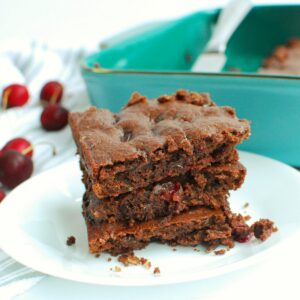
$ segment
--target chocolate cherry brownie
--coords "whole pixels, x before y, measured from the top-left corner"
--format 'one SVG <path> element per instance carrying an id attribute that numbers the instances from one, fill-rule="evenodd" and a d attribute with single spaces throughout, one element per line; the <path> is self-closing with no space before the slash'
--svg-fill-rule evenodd
<path id="1" fill-rule="evenodd" d="M 93 107 L 82 113 L 72 113 L 69 120 L 81 159 L 81 167 L 88 176 L 95 194 L 100 198 L 110 196 L 114 197 L 160 181 L 167 177 L 172 177 L 184 174 L 197 165 L 207 166 L 222 159 L 230 154 L 236 145 L 249 137 L 250 129 L 248 121 L 237 118 L 234 110 L 229 107 L 219 107 L 205 94 L 191 93 L 181 90 L 170 96 L 163 96 L 151 101 L 135 92 L 126 107 L 116 114 L 104 109 L 97 109 Z"/>
<path id="2" fill-rule="evenodd" d="M 115 114 L 107 110 L 92 108 L 82 113 L 72 113 L 69 118 L 71 127 L 80 157 L 80 166 L 83 172 L 82 180 L 86 188 L 82 208 L 87 227 L 90 253 L 99 253 L 105 251 L 115 255 L 142 248 L 153 241 L 175 245 L 193 246 L 203 242 L 209 247 L 220 245 L 234 246 L 234 240 L 241 242 L 249 240 L 255 230 L 256 236 L 265 237 L 272 231 L 272 223 L 262 222 L 254 228 L 247 225 L 243 217 L 232 213 L 228 200 L 230 190 L 238 189 L 243 183 L 247 170 L 238 162 L 239 158 L 235 146 L 250 136 L 250 127 L 247 120 L 238 119 L 233 109 L 229 107 L 218 107 L 207 95 L 179 90 L 173 95 L 159 97 L 153 101 L 135 92 L 128 103 L 119 113 Z"/>

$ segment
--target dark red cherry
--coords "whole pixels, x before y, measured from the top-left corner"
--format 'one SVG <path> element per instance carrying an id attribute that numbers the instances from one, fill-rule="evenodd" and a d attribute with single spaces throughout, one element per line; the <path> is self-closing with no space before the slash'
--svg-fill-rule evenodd
<path id="1" fill-rule="evenodd" d="M 28 102 L 29 98 L 29 93 L 27 87 L 23 85 L 19 84 L 12 84 L 8 86 L 3 90 L 2 99 L 2 108 L 4 109 L 14 107 L 19 107 L 24 105 Z"/>
<path id="2" fill-rule="evenodd" d="M 31 143 L 27 140 L 23 138 L 19 137 L 17 138 L 15 138 L 6 143 L 4 147 L 3 147 L 1 151 L 3 153 L 9 150 L 14 150 L 23 154 L 29 157 L 32 157 L 33 153 L 33 147 Z M 1 153 L 0 154 L 1 156 Z"/>
<path id="3" fill-rule="evenodd" d="M 41 115 L 41 123 L 43 128 L 48 131 L 56 131 L 61 129 L 65 127 L 68 123 L 68 110 L 57 104 L 51 104 L 47 106 L 46 106 L 43 111 Z"/>
<path id="4" fill-rule="evenodd" d="M 18 185 L 27 179 L 32 175 L 33 169 L 33 163 L 31 158 L 24 155 L 14 150 L 9 150 L 5 152 L 0 157 L 0 182 L 4 185 L 11 189 L 15 188 Z"/>
<path id="5" fill-rule="evenodd" d="M 6 196 L 6 192 L 5 194 L 4 190 L 0 189 L 0 202 L 2 202 L 2 201 Z"/>
<path id="6" fill-rule="evenodd" d="M 60 102 L 61 102 L 63 94 L 64 87 L 63 86 L 60 82 L 56 81 L 50 81 L 44 85 L 40 93 L 40 100 L 45 104 L 56 104 Z"/>

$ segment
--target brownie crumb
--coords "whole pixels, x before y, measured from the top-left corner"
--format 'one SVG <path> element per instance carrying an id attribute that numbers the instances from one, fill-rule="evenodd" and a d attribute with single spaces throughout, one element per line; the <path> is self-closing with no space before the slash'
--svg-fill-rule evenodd
<path id="1" fill-rule="evenodd" d="M 222 249 L 214 251 L 215 255 L 223 255 L 227 252 L 226 251 L 225 249 Z"/>
<path id="2" fill-rule="evenodd" d="M 118 258 L 118 261 L 121 262 L 124 266 L 135 265 L 141 264 L 140 258 L 136 257 L 138 256 L 125 254 L 124 255 L 120 255 Z"/>
<path id="3" fill-rule="evenodd" d="M 73 236 L 69 236 L 67 239 L 66 244 L 69 246 L 71 246 L 75 244 L 76 242 L 76 238 Z"/>
<path id="4" fill-rule="evenodd" d="M 176 248 L 172 248 L 172 251 L 177 251 L 177 249 Z"/>
<path id="5" fill-rule="evenodd" d="M 117 272 L 121 272 L 122 270 L 119 266 L 115 266 L 114 271 Z"/>
<path id="6" fill-rule="evenodd" d="M 147 259 L 143 257 L 140 258 L 136 256 L 133 254 L 123 254 L 118 257 L 118 261 L 120 262 L 126 267 L 130 265 L 141 265 L 147 269 L 150 269 L 151 267 L 151 262 Z"/>
<path id="7" fill-rule="evenodd" d="M 198 252 L 200 252 L 200 250 L 196 248 L 193 248 L 193 251 Z"/>
<path id="8" fill-rule="evenodd" d="M 255 222 L 251 227 L 252 231 L 253 229 L 254 236 L 262 241 L 264 241 L 268 239 L 271 235 L 273 233 L 279 230 L 278 229 L 278 228 L 274 226 L 274 222 L 268 219 L 260 219 L 260 220 Z"/>
<path id="9" fill-rule="evenodd" d="M 229 249 L 230 249 L 234 247 L 235 245 L 235 244 L 232 237 L 229 238 L 221 239 L 220 244 L 228 247 L 226 248 Z"/>
<path id="10" fill-rule="evenodd" d="M 143 264 L 147 261 L 148 261 L 146 258 L 142 257 L 140 259 L 141 264 Z"/>
<path id="11" fill-rule="evenodd" d="M 160 268 L 159 267 L 155 267 L 153 273 L 153 274 L 157 276 L 160 275 L 161 271 L 160 273 Z"/>
<path id="12" fill-rule="evenodd" d="M 172 97 L 168 95 L 163 95 L 159 97 L 158 96 L 157 101 L 160 103 L 164 103 L 172 100 Z"/>
<path id="13" fill-rule="evenodd" d="M 112 260 L 112 258 L 110 257 L 106 259 L 108 260 L 106 261 L 111 262 Z"/>
<path id="14" fill-rule="evenodd" d="M 212 252 L 213 251 L 219 246 L 219 242 L 215 240 L 211 241 L 207 246 L 206 244 L 206 248 L 205 252 L 208 253 Z"/>
<path id="15" fill-rule="evenodd" d="M 247 201 L 243 206 L 244 209 L 248 207 L 249 207 L 249 203 Z"/>
<path id="16" fill-rule="evenodd" d="M 240 214 L 233 214 L 233 215 L 230 221 L 232 229 L 232 236 L 234 240 L 240 243 L 245 243 L 251 240 L 252 234 L 253 236 L 250 226 L 248 226 L 245 222 L 245 218 Z"/>
<path id="17" fill-rule="evenodd" d="M 245 215 L 244 218 L 245 221 L 249 221 L 251 218 L 251 216 L 249 215 Z"/>
<path id="18" fill-rule="evenodd" d="M 125 106 L 127 107 L 138 104 L 139 103 L 145 103 L 147 102 L 147 98 L 144 96 L 143 96 L 137 92 L 134 92 L 131 96 L 131 97 L 127 105 Z"/>
<path id="19" fill-rule="evenodd" d="M 150 269 L 151 267 L 151 262 L 150 261 L 146 259 L 147 260 L 143 263 L 142 264 L 146 269 Z"/>
<path id="20" fill-rule="evenodd" d="M 96 256 L 94 257 L 99 258 L 100 256 L 100 254 L 98 253 L 94 255 Z"/>
<path id="21" fill-rule="evenodd" d="M 288 42 L 288 46 L 292 48 L 296 47 L 300 47 L 300 39 L 298 38 L 291 38 Z"/>
<path id="22" fill-rule="evenodd" d="M 141 265 L 143 265 L 146 269 L 150 269 L 151 267 L 151 262 L 147 259 L 143 257 L 141 257 L 140 260 Z"/>

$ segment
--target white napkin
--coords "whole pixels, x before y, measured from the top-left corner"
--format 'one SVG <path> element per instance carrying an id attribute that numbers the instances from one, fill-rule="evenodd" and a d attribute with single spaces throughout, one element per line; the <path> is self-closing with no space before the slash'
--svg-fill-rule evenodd
<path id="1" fill-rule="evenodd" d="M 69 127 L 57 132 L 47 132 L 41 128 L 40 119 L 42 108 L 39 102 L 39 94 L 42 87 L 48 80 L 59 80 L 64 86 L 64 97 L 61 104 L 70 110 L 80 110 L 86 108 L 89 104 L 85 88 L 80 73 L 79 65 L 83 58 L 93 49 L 75 48 L 64 48 L 35 41 L 10 40 L 0 45 L 0 95 L 4 87 L 12 83 L 23 83 L 28 87 L 31 96 L 28 104 L 21 108 L 12 108 L 5 111 L 0 111 L 0 148 L 8 141 L 15 137 L 25 137 L 35 145 L 43 141 L 50 142 L 56 146 L 57 154 L 54 158 L 48 145 L 37 145 L 33 152 L 34 172 L 33 176 L 71 158 L 75 155 L 75 148 Z M 26 291 L 46 276 L 22 265 L 13 260 L 0 250 L 0 299 L 10 299 Z"/>

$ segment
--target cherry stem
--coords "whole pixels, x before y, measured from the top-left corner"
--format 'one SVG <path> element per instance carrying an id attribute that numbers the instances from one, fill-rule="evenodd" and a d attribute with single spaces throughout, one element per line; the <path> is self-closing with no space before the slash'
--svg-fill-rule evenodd
<path id="1" fill-rule="evenodd" d="M 36 143 L 35 146 L 42 145 L 47 145 L 51 147 L 52 149 L 52 155 L 55 156 L 57 155 L 57 151 L 55 145 L 53 143 L 46 141 L 43 141 Z"/>
<path id="2" fill-rule="evenodd" d="M 50 99 L 50 104 L 56 104 L 58 97 L 59 92 L 59 88 L 56 88 L 54 93 L 53 94 Z"/>
<path id="3" fill-rule="evenodd" d="M 33 148 L 31 144 L 30 146 L 29 146 L 22 151 L 22 154 L 25 155 L 31 151 L 33 150 Z"/>
<path id="4" fill-rule="evenodd" d="M 8 103 L 8 99 L 10 92 L 11 94 L 11 89 L 7 89 L 4 93 L 2 100 L 2 107 L 3 111 L 5 111 L 7 107 Z"/>

